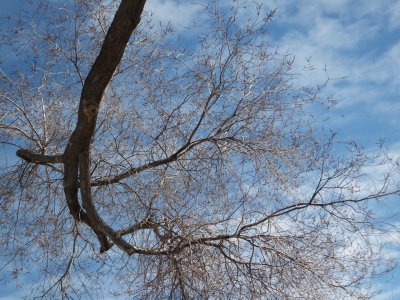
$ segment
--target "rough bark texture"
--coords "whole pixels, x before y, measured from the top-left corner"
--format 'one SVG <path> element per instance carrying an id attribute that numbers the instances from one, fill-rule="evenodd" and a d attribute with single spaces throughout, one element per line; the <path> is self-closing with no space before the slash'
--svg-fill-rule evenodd
<path id="1" fill-rule="evenodd" d="M 18 149 L 16 153 L 18 157 L 19 157 L 23 159 L 28 162 L 38 164 L 60 163 L 64 162 L 63 161 L 63 156 L 61 155 L 54 155 L 54 156 L 39 154 L 29 150 L 25 149 Z"/>
<path id="2" fill-rule="evenodd" d="M 108 31 L 100 52 L 85 81 L 81 95 L 76 128 L 72 134 L 64 153 L 64 189 L 67 202 L 71 213 L 75 219 L 83 221 L 93 228 L 99 238 L 103 250 L 109 249 L 103 229 L 101 233 L 97 228 L 97 220 L 92 216 L 96 213 L 92 211 L 83 212 L 78 200 L 78 191 L 79 185 L 78 181 L 79 159 L 81 153 L 85 152 L 90 153 L 90 145 L 93 137 L 99 106 L 105 91 L 122 57 L 125 48 L 133 31 L 140 22 L 140 18 L 145 2 L 144 0 L 139 1 L 135 0 L 123 0 L 120 5 L 116 13 L 113 21 Z M 94 206 L 87 207 L 87 209 L 95 210 Z M 82 193 L 82 197 L 90 197 L 86 194 Z M 89 200 L 83 199 L 84 202 Z"/>
<path id="3" fill-rule="evenodd" d="M 100 252 L 108 250 L 112 245 L 109 238 L 126 252 L 131 253 L 130 245 L 120 238 L 113 229 L 103 222 L 97 212 L 92 199 L 90 189 L 89 166 L 91 142 L 93 138 L 99 107 L 106 89 L 123 55 L 125 48 L 134 29 L 138 26 L 146 0 L 122 0 L 104 40 L 101 50 L 84 83 L 80 100 L 77 124 L 70 138 L 63 155 L 52 156 L 35 153 L 29 150 L 22 149 L 17 151 L 17 155 L 26 161 L 38 164 L 64 163 L 64 190 L 68 206 L 71 214 L 76 220 L 84 222 L 93 229 L 101 245 Z M 78 199 L 78 191 L 80 187 L 83 206 L 83 210 Z M 79 162 L 81 157 L 85 161 Z"/>

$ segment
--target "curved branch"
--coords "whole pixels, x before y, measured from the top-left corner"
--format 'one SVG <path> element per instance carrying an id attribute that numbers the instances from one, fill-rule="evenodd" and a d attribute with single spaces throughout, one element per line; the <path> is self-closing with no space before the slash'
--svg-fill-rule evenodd
<path id="1" fill-rule="evenodd" d="M 146 229 L 156 229 L 159 225 L 150 218 L 147 218 L 142 221 L 131 226 L 125 229 L 118 230 L 117 233 L 117 234 L 122 236 L 124 235 L 131 234 L 139 230 Z"/>
<path id="2" fill-rule="evenodd" d="M 95 222 L 99 221 L 93 213 L 91 209 L 91 203 L 90 178 L 86 176 L 85 172 L 81 174 L 82 179 L 87 181 L 79 183 L 79 177 L 78 179 L 80 154 L 90 152 L 90 147 L 96 125 L 96 121 L 100 104 L 104 93 L 117 67 L 120 62 L 126 46 L 134 29 L 138 26 L 145 2 L 145 0 L 122 0 L 108 31 L 105 38 L 99 54 L 95 61 L 86 78 L 82 91 L 79 107 L 77 124 L 70 138 L 64 153 L 64 191 L 69 209 L 71 214 L 75 219 L 83 221 L 87 224 L 94 230 L 102 245 L 102 249 L 106 252 L 108 245 L 107 239 L 104 235 L 105 228 L 99 228 Z M 88 216 L 81 208 L 78 198 L 78 194 L 79 184 L 81 187 L 81 192 L 84 203 L 88 211 L 92 215 Z M 111 239 L 117 241 L 117 238 L 112 236 L 114 232 L 109 233 Z M 81 172 L 85 170 L 85 162 L 81 162 L 83 163 Z M 120 242 L 118 246 L 123 247 Z"/>
<path id="3" fill-rule="evenodd" d="M 88 225 L 90 226 L 99 238 L 101 245 L 101 252 L 107 251 L 112 245 L 108 242 L 107 236 L 111 238 L 116 245 L 124 251 L 129 254 L 133 251 L 132 246 L 124 240 L 107 224 L 103 220 L 98 213 L 95 207 L 92 197 L 90 183 L 90 168 L 89 153 L 85 152 L 82 152 L 79 157 L 80 185 L 80 189 L 82 200 L 82 205 L 85 210 L 89 220 L 90 221 Z"/>
<path id="4" fill-rule="evenodd" d="M 176 161 L 183 155 L 189 151 L 197 145 L 207 141 L 216 141 L 214 138 L 210 137 L 191 142 L 186 144 L 180 148 L 173 154 L 166 158 L 154 161 L 143 165 L 138 167 L 132 168 L 122 173 L 112 176 L 96 180 L 91 183 L 92 186 L 98 186 L 111 184 L 116 183 L 122 180 L 131 176 L 150 169 Z"/>
<path id="5" fill-rule="evenodd" d="M 309 207 L 319 207 L 323 208 L 343 204 L 364 202 L 373 199 L 377 199 L 392 195 L 396 195 L 399 194 L 400 190 L 395 190 L 387 192 L 383 192 L 383 189 L 377 193 L 364 197 L 357 199 L 342 199 L 324 203 L 315 203 L 313 202 L 317 194 L 314 193 L 310 201 L 294 204 L 278 209 L 270 214 L 252 223 L 247 224 L 242 226 L 237 232 L 238 236 L 244 231 L 248 229 L 259 225 L 269 220 L 279 216 L 288 214 L 291 212 L 308 208 Z"/>

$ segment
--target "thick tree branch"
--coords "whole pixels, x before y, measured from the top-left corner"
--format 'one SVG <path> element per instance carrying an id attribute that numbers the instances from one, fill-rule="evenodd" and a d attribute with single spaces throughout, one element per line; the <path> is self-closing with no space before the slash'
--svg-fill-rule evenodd
<path id="1" fill-rule="evenodd" d="M 133 233 L 139 230 L 146 229 L 154 229 L 158 227 L 159 225 L 150 218 L 147 218 L 142 221 L 131 226 L 125 229 L 120 229 L 122 230 L 117 231 L 117 234 L 122 236 L 125 235 Z"/>
<path id="2" fill-rule="evenodd" d="M 79 203 L 78 198 L 79 178 L 78 180 L 79 166 L 79 157 L 81 153 L 90 153 L 90 145 L 93 138 L 99 106 L 105 91 L 122 57 L 126 46 L 133 31 L 139 23 L 145 0 L 122 0 L 111 25 L 107 33 L 100 52 L 89 73 L 84 83 L 79 106 L 77 125 L 70 138 L 64 153 L 64 191 L 69 209 L 74 218 L 78 220 L 85 221 L 96 233 L 101 240 L 102 246 L 106 245 L 105 238 L 98 232 L 98 228 L 94 222 L 98 221 L 91 209 L 89 196 L 91 198 L 89 179 L 84 177 L 87 182 L 81 182 L 82 196 L 91 215 L 88 220 L 82 219 L 85 215 Z M 114 236 L 115 232 L 107 233 L 114 242 L 118 242 L 118 246 L 124 248 L 129 248 L 128 245 L 124 245 Z M 101 228 L 103 233 L 109 229 Z"/>
<path id="3" fill-rule="evenodd" d="M 36 153 L 30 150 L 23 149 L 19 149 L 16 153 L 18 157 L 22 158 L 23 159 L 28 162 L 43 165 L 55 163 L 62 163 L 63 161 L 63 155 L 47 155 Z"/>
<path id="4" fill-rule="evenodd" d="M 81 152 L 79 160 L 80 182 L 80 189 L 82 200 L 82 205 L 85 210 L 88 217 L 90 226 L 99 238 L 101 245 L 101 252 L 108 250 L 111 246 L 108 241 L 106 236 L 108 236 L 112 239 L 114 243 L 124 251 L 129 254 L 132 252 L 132 246 L 120 237 L 111 227 L 107 225 L 97 212 L 92 197 L 90 183 L 90 170 L 89 153 L 85 152 Z"/>

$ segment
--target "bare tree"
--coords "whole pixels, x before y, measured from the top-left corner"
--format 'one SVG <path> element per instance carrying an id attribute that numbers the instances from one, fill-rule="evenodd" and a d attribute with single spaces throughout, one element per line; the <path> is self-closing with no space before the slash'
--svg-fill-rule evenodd
<path id="1" fill-rule="evenodd" d="M 371 239 L 388 228 L 375 220 L 367 202 L 398 194 L 400 188 L 393 180 L 399 164 L 382 153 L 370 155 L 355 143 L 349 143 L 337 154 L 334 137 L 319 133 L 314 128 L 310 105 L 321 100 L 318 96 L 320 87 L 295 88 L 291 54 L 282 55 L 268 43 L 268 26 L 274 12 L 266 13 L 260 4 L 251 13 L 242 3 L 210 2 L 203 5 L 197 23 L 183 35 L 170 25 L 162 26 L 153 23 L 151 13 L 142 13 L 145 0 L 104 1 L 100 0 L 78 0 L 60 4 L 36 0 L 32 9 L 9 21 L 14 29 L 2 37 L 2 48 L 18 54 L 18 64 L 3 63 L 0 78 L 0 126 L 4 157 L 1 169 L 1 269 L 8 272 L 0 280 L 9 281 L 9 271 L 16 281 L 23 273 L 41 274 L 35 295 L 46 298 L 79 298 L 91 293 L 122 295 L 143 299 L 332 299 L 368 297 L 365 280 L 387 270 L 391 266 Z M 366 170 L 372 166 L 386 169 L 379 181 L 370 180 Z M 16 150 L 18 160 L 9 153 Z"/>

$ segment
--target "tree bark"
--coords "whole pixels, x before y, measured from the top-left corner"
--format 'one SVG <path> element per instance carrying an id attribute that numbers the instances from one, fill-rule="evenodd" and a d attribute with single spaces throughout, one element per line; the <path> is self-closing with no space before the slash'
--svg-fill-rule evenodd
<path id="1" fill-rule="evenodd" d="M 101 50 L 88 75 L 85 81 L 81 95 L 79 108 L 77 125 L 71 136 L 67 145 L 63 156 L 64 164 L 64 190 L 68 206 L 71 214 L 76 220 L 83 221 L 93 229 L 98 237 L 101 244 L 106 248 L 108 244 L 104 241 L 107 239 L 105 232 L 100 232 L 94 223 L 95 221 L 88 217 L 85 211 L 83 211 L 78 199 L 79 177 L 79 158 L 82 153 L 90 153 L 91 142 L 93 138 L 99 107 L 105 91 L 123 55 L 125 48 L 134 29 L 138 26 L 145 2 L 145 0 L 122 0 L 111 25 L 105 37 Z"/>

